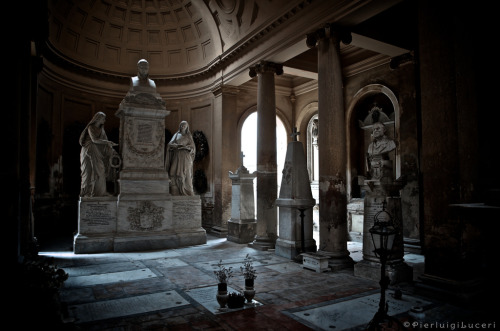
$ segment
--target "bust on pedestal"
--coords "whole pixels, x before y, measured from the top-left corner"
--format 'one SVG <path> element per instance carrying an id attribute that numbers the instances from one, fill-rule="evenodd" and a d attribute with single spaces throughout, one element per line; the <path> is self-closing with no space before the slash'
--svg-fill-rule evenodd
<path id="1" fill-rule="evenodd" d="M 393 170 L 393 162 L 390 157 L 390 153 L 396 149 L 396 143 L 386 135 L 386 129 L 384 124 L 376 121 L 372 126 L 372 141 L 368 147 L 367 159 L 368 171 L 368 179 L 361 176 L 357 179 L 366 192 L 364 202 L 363 243 L 363 260 L 354 265 L 354 275 L 375 280 L 380 280 L 380 260 L 373 252 L 375 248 L 372 241 L 369 230 L 373 226 L 375 215 L 383 209 L 386 203 L 386 211 L 394 218 L 394 225 L 397 231 L 394 241 L 392 253 L 388 259 L 386 269 L 392 284 L 413 280 L 413 269 L 404 262 L 403 227 L 400 191 L 406 184 L 403 178 L 394 179 Z"/>
<path id="2" fill-rule="evenodd" d="M 148 77 L 149 63 L 143 59 L 138 61 L 138 75 L 131 78 L 130 87 L 116 114 L 120 119 L 120 142 L 121 168 L 118 179 L 120 190 L 114 209 L 108 207 L 103 215 L 107 215 L 106 227 L 95 228 L 91 236 L 75 239 L 75 253 L 89 253 L 111 251 L 133 251 L 172 248 L 206 243 L 206 232 L 201 226 L 201 200 L 199 196 L 192 195 L 172 196 L 169 192 L 170 181 L 165 165 L 165 118 L 170 112 L 166 110 L 165 103 L 156 91 L 156 84 Z M 103 221 L 94 218 L 93 223 Z M 183 165 L 189 167 L 189 161 Z"/>

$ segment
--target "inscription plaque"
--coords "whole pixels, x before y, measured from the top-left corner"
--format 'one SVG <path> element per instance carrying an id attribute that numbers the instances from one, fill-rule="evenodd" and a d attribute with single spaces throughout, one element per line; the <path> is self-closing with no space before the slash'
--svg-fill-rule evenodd
<path id="1" fill-rule="evenodd" d="M 187 200 L 176 199 L 174 202 L 173 214 L 173 218 L 176 222 L 180 226 L 188 228 L 200 226 L 201 217 L 200 208 L 200 200 L 185 199 Z"/>
<path id="2" fill-rule="evenodd" d="M 137 124 L 137 138 L 136 142 L 139 144 L 152 144 L 153 142 L 153 124 L 149 123 L 142 122 Z"/>
<path id="3" fill-rule="evenodd" d="M 81 199 L 79 206 L 79 233 L 84 234 L 103 233 L 114 232 L 116 229 L 116 221 L 117 205 L 115 199 L 101 201 L 97 201 L 93 197 L 88 199 Z"/>
<path id="4" fill-rule="evenodd" d="M 97 226 L 108 225 L 114 220 L 114 216 L 109 208 L 110 207 L 106 204 L 92 203 L 88 203 L 85 210 L 84 217 L 81 219 L 89 226 Z"/>

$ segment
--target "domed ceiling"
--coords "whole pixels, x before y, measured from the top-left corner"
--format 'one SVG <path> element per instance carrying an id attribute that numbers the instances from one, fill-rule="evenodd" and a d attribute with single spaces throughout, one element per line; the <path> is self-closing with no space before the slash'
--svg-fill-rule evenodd
<path id="1" fill-rule="evenodd" d="M 150 75 L 155 76 L 174 76 L 180 74 L 192 74 L 206 69 L 222 51 L 221 40 L 213 17 L 204 1 L 160 0 L 53 0 L 48 2 L 49 16 L 49 46 L 64 59 L 76 65 L 95 71 L 118 76 L 129 76 L 137 71 L 137 61 L 143 57 L 150 62 Z"/>

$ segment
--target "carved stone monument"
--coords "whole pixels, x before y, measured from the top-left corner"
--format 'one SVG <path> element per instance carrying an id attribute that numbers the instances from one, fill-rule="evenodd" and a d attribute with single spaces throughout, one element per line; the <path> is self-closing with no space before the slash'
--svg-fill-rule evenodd
<path id="1" fill-rule="evenodd" d="M 375 280 L 380 280 L 380 260 L 374 253 L 374 247 L 369 230 L 374 224 L 374 216 L 384 208 L 392 216 L 395 227 L 398 231 L 395 238 L 391 256 L 388 258 L 386 270 L 392 284 L 413 280 L 413 269 L 404 262 L 403 226 L 400 191 L 406 184 L 403 178 L 394 179 L 393 170 L 393 161 L 390 156 L 396 148 L 395 142 L 386 135 L 386 129 L 384 123 L 376 122 L 362 128 L 372 130 L 372 141 L 369 146 L 367 156 L 368 178 L 360 176 L 358 182 L 366 192 L 364 200 L 363 245 L 363 260 L 354 265 L 354 275 Z"/>
<path id="2" fill-rule="evenodd" d="M 317 202 L 313 198 L 307 168 L 306 159 L 302 144 L 295 138 L 298 134 L 294 128 L 293 141 L 288 143 L 283 172 L 280 192 L 276 204 L 279 209 L 279 236 L 276 242 L 275 251 L 277 255 L 293 259 L 297 258 L 300 253 L 311 252 L 316 252 L 316 243 L 313 237 L 313 208 Z"/>
<path id="3" fill-rule="evenodd" d="M 255 239 L 257 222 L 255 218 L 254 180 L 257 175 L 255 173 L 249 173 L 248 169 L 243 164 L 243 153 L 241 153 L 241 166 L 237 169 L 235 173 L 229 171 L 229 177 L 232 182 L 231 218 L 228 222 L 228 229 L 227 240 L 238 243 L 250 243 Z"/>
<path id="4" fill-rule="evenodd" d="M 120 189 L 116 205 L 113 207 L 111 202 L 99 202 L 92 205 L 92 209 L 84 211 L 86 215 L 95 215 L 92 223 L 98 223 L 94 231 L 87 230 L 86 234 L 75 238 L 74 248 L 76 253 L 89 253 L 113 251 L 133 251 L 180 247 L 206 243 L 206 232 L 201 226 L 201 200 L 199 196 L 172 196 L 169 192 L 170 181 L 165 166 L 164 154 L 165 146 L 165 119 L 169 112 L 165 107 L 165 103 L 157 92 L 155 82 L 148 78 L 149 65 L 146 60 L 139 60 L 138 65 L 138 76 L 131 78 L 130 88 L 115 115 L 120 118 L 120 151 L 122 162 L 118 180 Z M 83 229 L 81 222 L 78 229 Z"/>

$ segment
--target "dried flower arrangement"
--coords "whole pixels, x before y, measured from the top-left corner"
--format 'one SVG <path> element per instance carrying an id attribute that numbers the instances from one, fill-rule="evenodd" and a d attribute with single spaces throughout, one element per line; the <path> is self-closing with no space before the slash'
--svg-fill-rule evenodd
<path id="1" fill-rule="evenodd" d="M 222 260 L 221 259 L 217 265 L 218 266 L 218 270 L 214 270 L 214 273 L 219 283 L 223 283 L 227 284 L 227 282 L 232 276 L 232 267 L 227 268 L 222 264 Z"/>
<path id="2" fill-rule="evenodd" d="M 247 254 L 244 261 L 243 266 L 240 267 L 241 272 L 245 279 L 253 279 L 257 278 L 256 271 L 253 266 L 252 262 L 252 258 Z"/>

